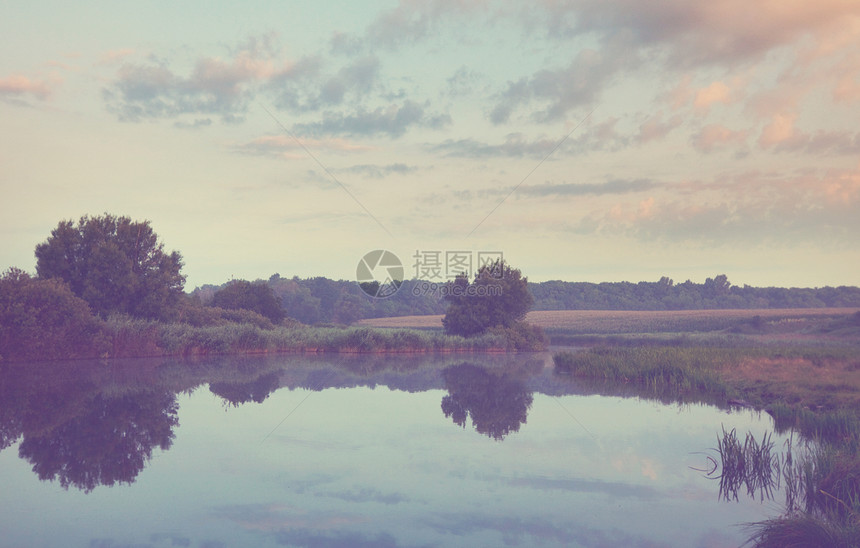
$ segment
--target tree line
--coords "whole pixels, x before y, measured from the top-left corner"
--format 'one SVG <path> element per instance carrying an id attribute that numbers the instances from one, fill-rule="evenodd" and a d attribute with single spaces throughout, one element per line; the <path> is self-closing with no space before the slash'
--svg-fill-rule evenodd
<path id="1" fill-rule="evenodd" d="M 847 308 L 860 307 L 860 288 L 851 286 L 812 288 L 796 288 L 737 286 L 731 284 L 725 275 L 718 275 L 701 283 L 687 281 L 677 284 L 666 276 L 655 282 L 607 282 L 599 283 L 559 281 L 529 282 L 527 286 L 534 300 L 531 310 L 644 310 L 751 309 L 810 308 L 832 307 Z M 269 287 L 280 302 L 285 315 L 307 324 L 347 324 L 365 318 L 417 315 L 444 314 L 450 303 L 438 293 L 426 292 L 427 283 L 420 280 L 405 280 L 397 293 L 387 299 L 374 299 L 365 295 L 355 282 L 322 277 L 304 278 L 286 278 L 274 273 L 269 279 L 243 283 Z M 237 281 L 219 285 L 206 285 L 193 290 L 190 294 L 204 304 L 219 304 L 213 297 Z"/>
<path id="2" fill-rule="evenodd" d="M 593 310 L 686 310 L 709 309 L 777 309 L 785 308 L 860 307 L 860 288 L 851 286 L 808 288 L 755 287 L 749 285 L 733 286 L 724 273 L 698 284 L 688 280 L 677 285 L 669 278 L 664 276 L 657 282 L 612 282 L 596 283 L 552 281 L 528 284 L 535 299 L 533 310 L 547 310 L 588 309 Z"/>

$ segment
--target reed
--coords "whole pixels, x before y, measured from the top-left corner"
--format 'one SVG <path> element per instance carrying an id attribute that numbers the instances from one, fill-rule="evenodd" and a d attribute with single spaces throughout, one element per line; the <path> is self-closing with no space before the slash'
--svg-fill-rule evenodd
<path id="1" fill-rule="evenodd" d="M 728 398 L 731 392 L 728 386 L 720 380 L 717 374 L 717 365 L 731 349 L 657 346 L 639 347 L 595 347 L 583 352 L 562 352 L 555 355 L 553 359 L 557 373 L 600 380 L 615 383 L 635 383 L 641 386 L 646 393 L 661 394 L 667 391 L 683 394 L 698 394 Z"/>
<path id="2" fill-rule="evenodd" d="M 105 329 L 114 342 L 112 351 L 105 357 L 118 357 L 168 355 L 198 355 L 244 353 L 290 352 L 429 352 L 452 351 L 483 351 L 506 350 L 507 342 L 503 334 L 492 334 L 468 338 L 446 335 L 440 332 L 402 329 L 382 329 L 366 327 L 353 327 L 349 328 L 296 326 L 269 329 L 246 323 L 232 323 L 214 326 L 194 326 L 182 323 L 161 323 L 125 318 L 115 318 L 107 321 Z"/>

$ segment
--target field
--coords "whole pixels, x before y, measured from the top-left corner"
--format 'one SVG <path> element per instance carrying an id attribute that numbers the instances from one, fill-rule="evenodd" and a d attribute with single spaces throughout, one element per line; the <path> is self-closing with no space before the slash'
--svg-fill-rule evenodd
<path id="1" fill-rule="evenodd" d="M 562 332 L 569 334 L 673 333 L 710 332 L 735 328 L 747 322 L 755 328 L 754 320 L 764 330 L 774 333 L 781 332 L 796 332 L 802 328 L 854 313 L 856 309 L 832 308 L 816 308 L 812 309 L 753 309 L 657 311 L 603 311 L 589 310 L 533 311 L 527 314 L 526 321 L 543 328 L 549 333 Z M 415 328 L 442 328 L 442 315 L 364 319 L 358 325 L 378 327 Z"/>

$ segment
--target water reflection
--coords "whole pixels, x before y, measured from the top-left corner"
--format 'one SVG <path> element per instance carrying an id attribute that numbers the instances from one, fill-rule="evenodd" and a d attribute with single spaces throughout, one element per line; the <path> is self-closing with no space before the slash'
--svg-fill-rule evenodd
<path id="1" fill-rule="evenodd" d="M 323 358 L 283 357 L 279 359 L 218 358 L 195 364 L 172 360 L 84 361 L 61 363 L 6 364 L 0 367 L 0 451 L 21 440 L 18 451 L 41 480 L 58 482 L 64 488 L 72 487 L 88 492 L 100 485 L 133 483 L 157 449 L 170 450 L 178 423 L 177 395 L 207 384 L 210 392 L 222 398 L 225 406 L 232 409 L 251 402 L 262 403 L 277 390 L 341 388 L 384 385 L 393 390 L 416 392 L 445 388 L 448 392 L 441 400 L 442 413 L 464 429 L 468 420 L 478 433 L 500 441 L 521 429 L 533 401 L 534 388 L 547 382 L 535 380 L 545 371 L 541 359 L 507 356 L 482 360 L 487 366 L 457 362 L 455 358 L 425 357 L 398 359 L 375 356 L 336 356 Z"/>
<path id="2" fill-rule="evenodd" d="M 173 359 L 0 365 L 0 452 L 21 440 L 17 450 L 40 479 L 89 492 L 101 485 L 134 482 L 156 450 L 170 450 L 178 424 L 177 395 L 204 387 L 222 399 L 226 408 L 234 409 L 251 402 L 262 403 L 277 391 L 298 389 L 317 391 L 334 388 L 387 386 L 390 390 L 414 393 L 432 390 L 447 390 L 440 403 L 443 415 L 464 429 L 468 422 L 477 433 L 501 442 L 525 426 L 536 393 L 557 396 L 603 392 L 572 379 L 561 378 L 546 367 L 545 356 L 487 356 L 465 362 L 455 356 L 301 356 L 219 357 L 191 363 Z"/>
<path id="3" fill-rule="evenodd" d="M 729 525 L 765 516 L 757 503 L 719 504 L 713 495 L 718 488 L 689 469 L 689 451 L 713 445 L 713 431 L 723 421 L 743 432 L 759 423 L 702 406 L 673 408 L 616 397 L 569 397 L 593 390 L 555 375 L 542 356 L 304 356 L 220 357 L 198 361 L 154 360 L 0 365 L 0 482 L 8 496 L 2 502 L 15 511 L 0 516 L 3 546 L 124 546 L 180 544 L 191 546 L 413 546 L 586 545 L 737 546 L 744 538 L 727 531 Z M 62 533 L 45 529 L 42 522 L 68 522 Z M 582 421 L 595 435 L 590 437 L 575 421 Z M 712 542 L 715 529 L 726 542 Z"/>
<path id="4" fill-rule="evenodd" d="M 727 431 L 723 428 L 722 435 L 717 437 L 717 447 L 713 449 L 717 457 L 708 455 L 707 460 L 712 466 L 705 476 L 719 482 L 718 498 L 727 502 L 739 500 L 739 495 L 743 490 L 751 498 L 757 498 L 761 501 L 773 500 L 775 491 L 779 489 L 782 467 L 782 460 L 779 454 L 774 452 L 774 443 L 770 434 L 765 432 L 759 442 L 750 431 L 746 435 L 742 444 L 735 429 Z M 788 457 L 791 461 L 790 447 Z"/>
<path id="5" fill-rule="evenodd" d="M 174 394 L 152 391 L 146 391 L 115 397 L 107 397 L 100 394 L 87 401 L 78 414 L 68 418 L 47 431 L 25 433 L 18 454 L 33 465 L 33 470 L 41 480 L 57 480 L 64 489 L 70 486 L 89 492 L 99 485 L 109 486 L 118 483 L 132 483 L 151 457 L 154 448 L 169 449 L 174 437 L 173 428 L 178 425 L 176 398 Z"/>
<path id="6" fill-rule="evenodd" d="M 263 375 L 249 382 L 213 382 L 209 384 L 209 390 L 213 393 L 221 397 L 230 405 L 237 407 L 242 404 L 250 402 L 262 403 L 270 394 L 280 387 L 280 380 L 278 374 L 271 372 Z"/>
<path id="7" fill-rule="evenodd" d="M 532 393 L 521 379 L 506 375 L 503 371 L 493 370 L 467 363 L 446 368 L 442 373 L 449 394 L 443 397 L 441 407 L 445 416 L 451 418 L 455 424 L 465 428 L 467 418 L 471 417 L 472 424 L 476 431 L 499 441 L 503 440 L 509 434 L 518 431 L 521 425 L 526 423 L 527 413 L 533 402 Z"/>
<path id="8" fill-rule="evenodd" d="M 33 472 L 43 481 L 56 481 L 64 488 L 75 487 L 88 493 L 100 485 L 110 486 L 119 483 L 133 483 L 152 456 L 154 449 L 168 450 L 174 440 L 174 429 L 178 424 L 178 407 L 175 390 L 152 387 L 151 370 L 117 370 L 118 377 L 106 383 L 107 366 L 96 362 L 78 362 L 67 364 L 30 364 L 0 367 L 0 450 L 7 448 L 21 438 L 18 455 L 31 464 Z"/>

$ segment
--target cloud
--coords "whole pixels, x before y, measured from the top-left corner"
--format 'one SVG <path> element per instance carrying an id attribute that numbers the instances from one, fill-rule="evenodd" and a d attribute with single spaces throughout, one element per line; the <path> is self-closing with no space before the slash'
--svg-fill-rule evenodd
<path id="1" fill-rule="evenodd" d="M 709 153 L 713 151 L 733 144 L 740 145 L 744 145 L 747 137 L 747 131 L 731 130 L 720 124 L 708 124 L 702 128 L 699 132 L 692 136 L 691 141 L 694 148 L 704 153 Z"/>
<path id="2" fill-rule="evenodd" d="M 503 543 L 510 546 L 525 545 L 529 546 L 540 545 L 547 542 L 572 546 L 627 546 L 654 547 L 660 545 L 639 537 L 632 536 L 618 529 L 606 530 L 589 527 L 588 525 L 569 520 L 557 524 L 547 519 L 538 517 L 504 516 L 492 516 L 476 512 L 462 512 L 460 513 L 438 513 L 428 516 L 427 525 L 442 533 L 462 537 L 466 535 L 494 533 L 500 535 Z"/>
<path id="3" fill-rule="evenodd" d="M 5 78 L 0 78 L 0 99 L 19 100 L 29 97 L 42 101 L 49 99 L 54 92 L 55 87 L 59 84 L 59 80 L 32 79 L 22 75 L 12 75 Z"/>
<path id="4" fill-rule="evenodd" d="M 667 0 L 657 3 L 623 0 L 608 3 L 601 0 L 574 0 L 570 2 L 544 2 L 548 27 L 553 34 L 569 36 L 592 32 L 605 41 L 621 39 L 635 48 L 663 48 L 668 66 L 684 67 L 713 64 L 733 65 L 759 58 L 768 51 L 798 41 L 809 33 L 820 39 L 860 15 L 860 4 L 849 0 L 824 0 L 813 3 L 800 0 L 789 0 L 782 2 L 749 2 L 745 0 L 716 0 L 709 2 L 690 2 L 686 0 Z"/>
<path id="5" fill-rule="evenodd" d="M 538 185 L 523 185 L 517 189 L 516 194 L 520 195 L 541 197 L 554 196 L 574 196 L 620 194 L 624 194 L 648 191 L 657 188 L 658 184 L 653 181 L 646 179 L 625 180 L 618 179 L 600 183 L 569 183 L 553 184 L 549 183 Z"/>
<path id="6" fill-rule="evenodd" d="M 790 140 L 795 136 L 794 123 L 796 115 L 776 114 L 764 128 L 759 137 L 758 143 L 763 148 L 771 147 Z"/>
<path id="7" fill-rule="evenodd" d="M 775 115 L 763 129 L 757 142 L 763 149 L 771 149 L 778 152 L 804 153 L 818 155 L 860 155 L 860 132 L 853 133 L 845 130 L 819 130 L 813 133 L 802 132 L 796 128 L 794 124 L 797 115 Z"/>
<path id="8" fill-rule="evenodd" d="M 699 89 L 696 93 L 693 103 L 697 109 L 707 109 L 715 103 L 722 103 L 726 104 L 730 102 L 730 88 L 723 82 L 717 81 L 704 88 Z"/>
<path id="9" fill-rule="evenodd" d="M 508 83 L 506 90 L 501 93 L 500 98 L 489 114 L 490 121 L 497 125 L 509 122 L 512 116 L 518 109 L 528 107 L 536 103 L 538 107 L 529 114 L 532 120 L 543 123 L 552 122 L 565 119 L 570 110 L 580 107 L 585 107 L 593 105 L 601 93 L 609 84 L 616 73 L 635 60 L 629 54 L 625 57 L 614 55 L 610 52 L 591 49 L 582 49 L 574 58 L 567 67 L 555 70 L 542 69 L 529 77 Z"/>
<path id="10" fill-rule="evenodd" d="M 349 100 L 359 103 L 378 87 L 381 65 L 377 56 L 368 56 L 357 59 L 340 68 L 336 73 L 327 75 L 323 72 L 324 62 L 318 55 L 303 58 L 271 79 L 266 89 L 275 95 L 275 104 L 280 108 L 300 113 L 318 111 L 322 109 L 340 105 Z"/>
<path id="11" fill-rule="evenodd" d="M 352 153 L 371 150 L 371 147 L 355 144 L 343 139 L 335 138 L 317 139 L 301 137 L 297 140 L 285 135 L 270 135 L 257 138 L 245 143 L 237 144 L 232 147 L 232 151 L 243 154 L 289 158 L 301 157 L 306 155 L 305 149 L 312 150 L 324 150 L 330 152 Z"/>
<path id="12" fill-rule="evenodd" d="M 205 127 L 211 126 L 213 122 L 212 122 L 211 118 L 199 118 L 189 122 L 183 120 L 179 120 L 174 122 L 174 126 L 179 128 L 186 129 L 197 129 Z"/>
<path id="13" fill-rule="evenodd" d="M 524 487 L 541 490 L 554 490 L 571 491 L 579 493 L 596 493 L 608 495 L 614 498 L 629 497 L 643 499 L 652 499 L 658 497 L 658 491 L 650 486 L 576 478 L 569 478 L 525 477 L 507 480 L 509 484 L 515 487 Z"/>
<path id="14" fill-rule="evenodd" d="M 673 116 L 667 120 L 663 120 L 662 114 L 657 114 L 646 119 L 639 127 L 639 133 L 633 138 L 637 143 L 642 144 L 663 139 L 673 130 L 682 124 L 682 117 L 677 115 Z"/>
<path id="15" fill-rule="evenodd" d="M 468 95 L 473 91 L 475 85 L 480 78 L 477 72 L 464 65 L 454 72 L 450 77 L 446 79 L 447 89 L 447 95 L 453 97 Z"/>
<path id="16" fill-rule="evenodd" d="M 520 133 L 511 133 L 506 136 L 504 144 L 488 144 L 469 138 L 457 140 L 448 139 L 431 147 L 433 151 L 442 153 L 446 156 L 475 158 L 502 157 L 521 157 L 525 156 L 542 157 L 550 153 L 558 144 L 559 140 L 553 140 L 542 138 L 529 141 Z"/>
<path id="17" fill-rule="evenodd" d="M 332 512 L 307 510 L 293 506 L 274 504 L 239 504 L 217 507 L 212 510 L 213 515 L 218 519 L 229 520 L 245 530 L 272 533 L 293 529 L 298 530 L 328 530 L 340 528 L 346 525 L 361 522 L 363 518 Z"/>
<path id="18" fill-rule="evenodd" d="M 120 62 L 131 55 L 135 54 L 135 50 L 130 48 L 123 48 L 116 50 L 110 50 L 103 53 L 98 62 L 99 65 L 112 65 Z"/>
<path id="19" fill-rule="evenodd" d="M 372 178 L 381 179 L 393 174 L 400 175 L 404 175 L 416 172 L 418 167 L 400 163 L 394 163 L 385 165 L 375 165 L 365 164 L 352 166 L 348 168 L 337 170 L 339 172 L 361 175 Z"/>
<path id="20" fill-rule="evenodd" d="M 426 109 L 427 105 L 408 100 L 400 104 L 391 104 L 370 110 L 360 106 L 354 113 L 346 114 L 339 112 L 326 112 L 321 120 L 316 122 L 297 124 L 294 128 L 300 133 L 314 135 L 334 135 L 365 136 L 386 135 L 390 137 L 399 137 L 415 126 L 436 129 L 449 125 L 452 121 L 449 115 L 428 113 Z"/>
<path id="21" fill-rule="evenodd" d="M 460 21 L 475 14 L 483 14 L 487 12 L 490 2 L 479 0 L 401 0 L 397 6 L 380 14 L 367 28 L 363 40 L 364 47 L 394 49 L 413 43 L 437 34 L 439 29 L 448 22 Z"/>
<path id="22" fill-rule="evenodd" d="M 822 245 L 856 245 L 853 235 L 860 231 L 860 218 L 855 214 L 860 205 L 860 170 L 824 170 L 817 172 L 781 176 L 753 172 L 732 176 L 720 176 L 709 182 L 691 182 L 675 185 L 677 192 L 670 195 L 652 196 L 634 203 L 619 203 L 609 209 L 589 215 L 571 228 L 575 232 L 585 234 L 622 234 L 644 240 L 693 241 L 714 245 L 743 242 L 778 245 L 797 245 L 800 241 Z"/>
<path id="23" fill-rule="evenodd" d="M 280 544 L 292 546 L 305 546 L 317 548 L 398 548 L 405 545 L 400 544 L 391 534 L 383 532 L 373 536 L 364 533 L 340 531 L 329 533 L 321 533 L 316 531 L 304 529 L 292 529 L 279 532 L 276 536 L 276 541 Z"/>
<path id="24" fill-rule="evenodd" d="M 450 139 L 430 146 L 430 150 L 452 157 L 479 158 L 504 157 L 512 158 L 529 157 L 540 159 L 553 155 L 570 154 L 583 154 L 590 151 L 605 150 L 617 150 L 627 145 L 630 139 L 615 131 L 618 118 L 610 118 L 601 122 L 577 129 L 575 133 L 555 139 L 542 137 L 529 140 L 521 132 L 506 134 L 504 143 L 490 144 L 470 138 L 456 140 Z"/>
<path id="25" fill-rule="evenodd" d="M 220 115 L 223 121 L 233 122 L 241 118 L 254 94 L 256 86 L 289 69 L 276 67 L 272 59 L 262 55 L 260 49 L 246 49 L 237 52 L 232 58 L 202 57 L 195 62 L 193 70 L 186 76 L 175 74 L 164 62 L 123 63 L 117 73 L 116 80 L 102 91 L 108 109 L 122 120 L 135 122 L 147 119 L 174 118 L 184 115 Z"/>
<path id="26" fill-rule="evenodd" d="M 369 502 L 390 505 L 394 505 L 411 501 L 408 497 L 398 493 L 384 493 L 372 488 L 361 488 L 356 490 L 337 492 L 321 493 L 317 496 L 325 496 L 341 500 L 352 503 L 365 503 Z"/>
<path id="27" fill-rule="evenodd" d="M 336 76 L 330 78 L 323 84 L 320 96 L 323 103 L 329 105 L 341 104 L 348 90 L 360 93 L 365 93 L 371 90 L 378 76 L 380 64 L 378 58 L 371 56 L 359 60 L 341 69 Z"/>

